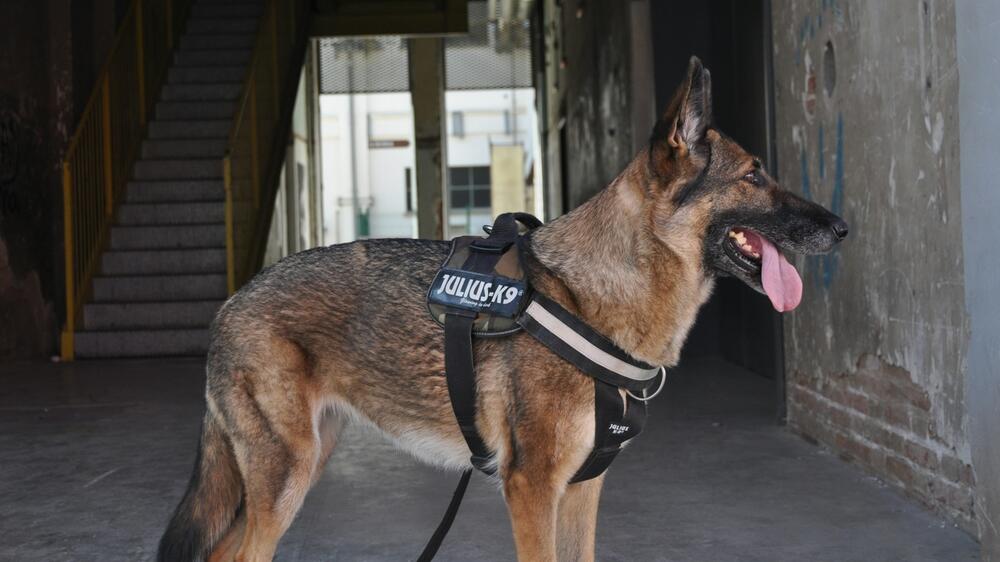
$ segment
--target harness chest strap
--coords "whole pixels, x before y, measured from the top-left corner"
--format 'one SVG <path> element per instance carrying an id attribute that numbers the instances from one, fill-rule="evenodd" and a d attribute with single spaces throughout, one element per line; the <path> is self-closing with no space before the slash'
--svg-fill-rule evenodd
<path id="1" fill-rule="evenodd" d="M 573 477 L 571 483 L 589 480 L 602 474 L 629 440 L 641 433 L 646 421 L 646 392 L 663 369 L 634 359 L 609 340 L 555 302 L 540 293 L 535 292 L 518 321 L 524 330 L 552 351 L 594 379 L 595 387 L 595 439 L 593 448 L 584 463 Z"/>
<path id="2" fill-rule="evenodd" d="M 662 369 L 633 359 L 608 340 L 550 299 L 536 291 L 517 321 L 522 328 L 555 353 L 595 379 L 595 441 L 591 453 L 570 482 L 578 482 L 594 478 L 604 472 L 627 441 L 641 433 L 645 423 L 647 398 L 642 398 Z M 449 395 L 458 424 L 472 454 L 470 461 L 475 468 L 491 476 L 496 470 L 492 463 L 492 455 L 475 426 L 476 406 L 475 368 L 472 347 L 472 328 L 476 312 L 455 309 L 447 312 L 445 322 L 445 366 Z"/>
<path id="3" fill-rule="evenodd" d="M 639 394 L 650 387 L 661 368 L 634 359 L 608 339 L 554 301 L 540 293 L 534 292 L 523 312 L 516 321 L 521 327 L 555 353 L 591 377 L 617 387 L 626 389 L 635 394 Z"/>

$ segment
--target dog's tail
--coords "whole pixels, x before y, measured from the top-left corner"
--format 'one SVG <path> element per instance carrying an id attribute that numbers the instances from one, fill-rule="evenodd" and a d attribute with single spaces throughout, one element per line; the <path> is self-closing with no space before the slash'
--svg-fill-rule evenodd
<path id="1" fill-rule="evenodd" d="M 210 411 L 204 419 L 201 438 L 193 472 L 186 493 L 177 508 L 159 544 L 157 562 L 190 562 L 203 560 L 231 525 L 242 503 L 242 481 L 230 443 L 218 421 Z"/>

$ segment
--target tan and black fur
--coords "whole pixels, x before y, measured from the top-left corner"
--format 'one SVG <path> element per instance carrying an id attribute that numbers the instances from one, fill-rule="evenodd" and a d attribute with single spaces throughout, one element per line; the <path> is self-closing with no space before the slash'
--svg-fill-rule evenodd
<path id="1" fill-rule="evenodd" d="M 199 453 L 191 483 L 160 543 L 159 561 L 213 560 L 268 561 L 321 471 L 346 423 L 369 423 L 419 459 L 453 469 L 468 469 L 469 452 L 451 409 L 444 375 L 443 333 L 424 307 L 427 289 L 448 251 L 448 242 L 400 239 L 363 241 L 307 251 L 288 258 L 266 270 L 224 304 L 214 324 L 207 366 L 207 405 Z M 693 58 L 687 78 L 656 128 L 651 142 L 607 188 L 576 210 L 532 232 L 527 259 L 530 282 L 643 362 L 673 366 L 699 308 L 710 295 L 716 275 L 733 274 L 760 291 L 760 273 L 729 258 L 722 248 L 730 226 L 752 227 L 786 251 L 809 253 L 828 251 L 846 232 L 846 224 L 822 208 L 780 190 L 752 155 L 711 127 L 709 73 Z M 603 478 L 567 485 L 593 446 L 593 381 L 524 333 L 505 338 L 477 341 L 478 429 L 495 456 L 520 561 L 593 560 L 597 507 Z"/>

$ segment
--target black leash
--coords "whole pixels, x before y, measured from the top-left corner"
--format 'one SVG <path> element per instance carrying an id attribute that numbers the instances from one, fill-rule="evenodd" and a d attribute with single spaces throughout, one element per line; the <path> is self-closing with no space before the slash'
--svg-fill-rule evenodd
<path id="1" fill-rule="evenodd" d="M 462 475 L 442 520 L 426 545 L 417 562 L 430 562 L 434 557 L 453 523 L 458 511 L 470 480 L 473 469 L 467 469 Z"/>

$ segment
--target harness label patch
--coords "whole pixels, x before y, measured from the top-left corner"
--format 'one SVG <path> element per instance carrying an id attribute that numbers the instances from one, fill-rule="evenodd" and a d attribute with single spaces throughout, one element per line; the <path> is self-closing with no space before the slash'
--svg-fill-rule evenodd
<path id="1" fill-rule="evenodd" d="M 618 435 L 626 433 L 630 429 L 630 425 L 624 425 L 615 423 L 611 423 L 608 428 L 612 435 Z"/>
<path id="2" fill-rule="evenodd" d="M 433 283 L 429 296 L 430 301 L 437 304 L 508 317 L 513 317 L 518 313 L 520 300 L 525 290 L 525 283 L 498 276 L 493 276 L 455 269 L 445 268 L 440 270 Z"/>

